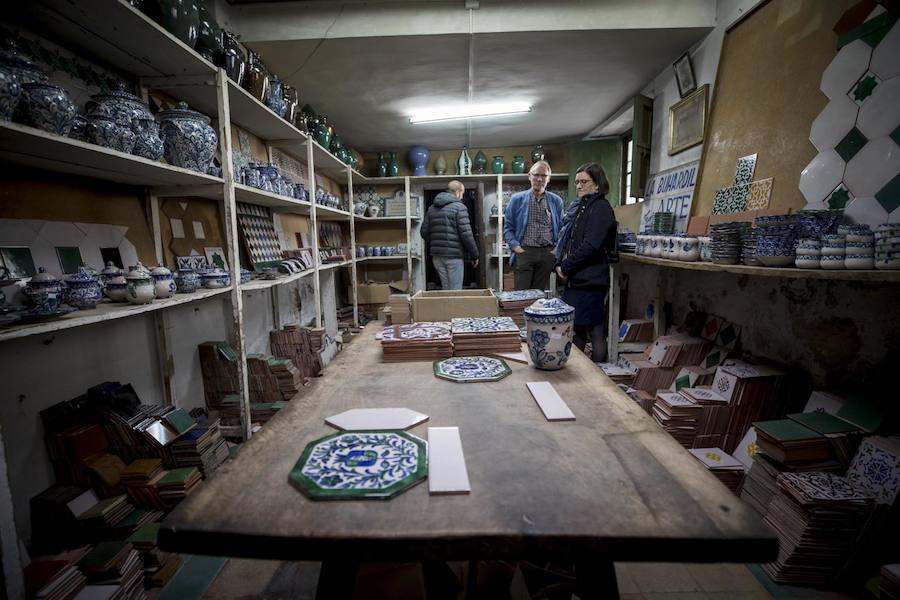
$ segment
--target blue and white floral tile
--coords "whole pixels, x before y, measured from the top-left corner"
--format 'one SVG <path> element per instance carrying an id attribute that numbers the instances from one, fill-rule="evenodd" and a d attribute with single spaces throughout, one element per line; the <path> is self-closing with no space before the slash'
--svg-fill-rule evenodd
<path id="1" fill-rule="evenodd" d="M 857 121 L 857 127 L 867 138 L 872 139 L 888 135 L 900 125 L 900 75 L 885 81 L 877 87 L 872 95 L 860 109 Z M 896 60 L 900 63 L 900 57 Z"/>
<path id="2" fill-rule="evenodd" d="M 472 317 L 456 318 L 452 319 L 451 329 L 453 334 L 482 333 L 503 332 L 518 331 L 519 329 L 511 317 Z"/>
<path id="3" fill-rule="evenodd" d="M 892 505 L 900 492 L 900 448 L 897 443 L 890 438 L 874 436 L 863 440 L 847 471 L 847 478 L 856 485 L 874 494 L 878 503 Z"/>
<path id="4" fill-rule="evenodd" d="M 757 154 L 752 154 L 738 159 L 734 178 L 732 184 L 733 187 L 743 184 L 747 184 L 751 182 L 754 175 L 757 158 Z"/>
<path id="5" fill-rule="evenodd" d="M 411 434 L 400 431 L 379 431 L 375 432 L 340 432 L 309 442 L 289 475 L 289 481 L 312 500 L 388 499 L 423 481 L 427 475 L 427 442 Z"/>
<path id="6" fill-rule="evenodd" d="M 507 302 L 538 299 L 544 297 L 544 293 L 542 290 L 532 289 L 526 290 L 517 290 L 505 291 L 496 293 L 498 300 L 502 302 Z"/>
<path id="7" fill-rule="evenodd" d="M 451 326 L 449 322 L 419 322 L 417 323 L 385 327 L 382 332 L 382 341 L 421 339 L 450 339 L 451 335 Z"/>
<path id="8" fill-rule="evenodd" d="M 848 203 L 844 210 L 844 216 L 854 223 L 862 224 L 866 224 L 872 227 L 888 222 L 888 214 L 875 197 L 857 197 Z"/>
<path id="9" fill-rule="evenodd" d="M 726 214 L 730 212 L 732 187 L 717 189 L 714 198 L 714 202 L 712 214 Z"/>
<path id="10" fill-rule="evenodd" d="M 852 130 L 856 123 L 859 107 L 846 96 L 839 96 L 829 102 L 823 110 L 812 123 L 809 139 L 820 153 L 833 149 Z"/>
<path id="11" fill-rule="evenodd" d="M 877 75 L 883 80 L 895 77 L 900 76 L 900 60 L 896 57 L 900 56 L 900 22 L 894 24 L 890 31 L 882 40 L 874 50 L 872 56 L 869 69 Z"/>
<path id="12" fill-rule="evenodd" d="M 498 381 L 510 374 L 511 370 L 503 360 L 491 357 L 477 356 L 469 357 L 454 357 L 433 362 L 433 370 L 436 377 L 460 383 Z"/>
<path id="13" fill-rule="evenodd" d="M 839 50 L 837 54 L 823 73 L 820 88 L 829 99 L 834 99 L 840 96 L 845 96 L 867 71 L 872 54 L 872 48 L 862 40 L 856 40 Z"/>
<path id="14" fill-rule="evenodd" d="M 845 163 L 834 149 L 821 153 L 813 159 L 801 173 L 799 187 L 808 203 L 822 202 L 837 186 L 841 182 L 844 175 Z"/>
<path id="15" fill-rule="evenodd" d="M 853 195 L 857 197 L 863 197 L 874 196 L 900 172 L 900 148 L 888 135 L 870 140 L 848 163 L 843 179 L 844 183 Z"/>

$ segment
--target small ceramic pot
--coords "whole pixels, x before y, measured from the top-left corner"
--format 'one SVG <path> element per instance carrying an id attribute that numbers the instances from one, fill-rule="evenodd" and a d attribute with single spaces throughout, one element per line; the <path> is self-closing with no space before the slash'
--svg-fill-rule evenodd
<path id="1" fill-rule="evenodd" d="M 81 310 L 94 309 L 101 300 L 103 296 L 100 283 L 85 267 L 79 267 L 78 272 L 67 277 L 65 281 L 67 286 L 64 295 L 64 299 L 65 303 L 74 308 Z"/>
<path id="2" fill-rule="evenodd" d="M 37 313 L 46 314 L 51 314 L 57 311 L 62 301 L 63 291 L 62 284 L 55 276 L 50 273 L 46 272 L 44 268 L 40 267 L 38 273 L 30 279 L 23 291 L 30 309 Z"/>
<path id="3" fill-rule="evenodd" d="M 123 275 L 123 271 L 116 266 L 111 262 L 107 262 L 105 268 L 100 272 L 99 277 L 101 284 L 105 286 L 107 284 L 114 278 Z"/>
<path id="4" fill-rule="evenodd" d="M 240 283 L 242 284 L 246 283 L 250 281 L 252 277 L 252 272 L 246 269 L 242 268 L 240 270 Z"/>
<path id="5" fill-rule="evenodd" d="M 847 254 L 844 258 L 844 265 L 846 269 L 854 269 L 869 270 L 875 268 L 875 260 L 872 255 L 854 254 Z"/>
<path id="6" fill-rule="evenodd" d="M 571 350 L 575 309 L 559 299 L 539 299 L 523 311 L 526 324 L 526 338 L 532 363 L 536 368 L 544 370 L 558 370 L 565 366 Z"/>
<path id="7" fill-rule="evenodd" d="M 23 84 L 24 98 L 27 108 L 28 118 L 32 126 L 57 135 L 67 136 L 74 125 L 77 109 L 65 89 L 51 84 L 40 82 Z"/>
<path id="8" fill-rule="evenodd" d="M 119 274 L 108 279 L 105 284 L 104 289 L 104 294 L 113 302 L 124 302 L 128 301 L 128 283 L 123 274 Z"/>
<path id="9" fill-rule="evenodd" d="M 227 287 L 230 283 L 230 277 L 227 271 L 217 268 L 203 272 L 200 275 L 204 289 L 219 289 Z"/>
<path id="10" fill-rule="evenodd" d="M 176 286 L 173 275 L 169 269 L 163 266 L 159 266 L 151 270 L 151 274 L 154 285 L 154 294 L 157 299 L 162 299 L 171 297 L 176 291 Z"/>
<path id="11" fill-rule="evenodd" d="M 85 132 L 85 141 L 100 146 L 126 153 L 131 153 L 135 144 L 136 136 L 128 127 L 118 124 L 113 117 L 99 113 L 94 113 L 86 117 L 88 122 Z"/>
<path id="12" fill-rule="evenodd" d="M 202 286 L 200 275 L 192 269 L 179 269 L 175 275 L 174 278 L 177 293 L 193 293 Z"/>
<path id="13" fill-rule="evenodd" d="M 135 304 L 146 304 L 152 302 L 155 297 L 155 290 L 152 276 L 142 264 L 138 263 L 137 265 L 130 267 L 129 271 L 126 277 L 127 287 L 127 298 L 130 303 Z"/>

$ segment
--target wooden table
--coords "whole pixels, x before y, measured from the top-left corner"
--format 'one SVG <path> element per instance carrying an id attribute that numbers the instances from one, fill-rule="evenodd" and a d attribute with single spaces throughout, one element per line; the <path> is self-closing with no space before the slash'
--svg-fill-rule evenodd
<path id="1" fill-rule="evenodd" d="M 614 561 L 725 562 L 766 562 L 777 558 L 777 537 L 747 508 L 576 349 L 564 370 L 547 372 L 509 361 L 513 373 L 497 383 L 456 383 L 434 378 L 431 363 L 382 363 L 376 325 L 367 327 L 327 368 L 325 375 L 243 446 L 240 454 L 168 515 L 158 538 L 163 549 L 179 552 L 253 558 L 325 561 L 320 582 L 347 580 L 333 562 L 488 559 L 564 560 L 577 565 L 582 600 L 615 594 Z M 431 419 L 409 431 L 426 440 L 428 426 L 459 426 L 472 491 L 469 495 L 430 496 L 426 481 L 389 500 L 312 501 L 288 483 L 288 475 L 307 443 L 335 431 L 323 422 L 326 417 L 354 407 L 407 407 L 427 414 Z M 527 381 L 550 381 L 575 414 L 577 421 L 547 422 L 525 386 Z"/>

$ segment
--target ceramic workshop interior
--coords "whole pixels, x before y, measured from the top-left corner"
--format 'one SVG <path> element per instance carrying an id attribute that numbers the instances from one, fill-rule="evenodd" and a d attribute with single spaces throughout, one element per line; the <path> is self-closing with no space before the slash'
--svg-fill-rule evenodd
<path id="1" fill-rule="evenodd" d="M 553 0 L 35 0 L 6 7 L 0 26 L 0 567 L 4 598 L 189 600 L 226 598 L 413 599 L 900 598 L 900 422 L 893 371 L 900 355 L 900 3 L 895 0 Z M 579 166 L 596 162 L 608 179 L 617 250 L 593 254 L 610 273 L 601 312 L 607 339 L 580 340 L 586 311 L 554 273 L 544 289 L 517 289 L 509 239 L 511 199 L 531 197 L 531 170 L 538 162 L 551 170 L 545 190 L 571 208 Z M 422 227 L 451 181 L 458 180 L 479 256 L 465 256 L 461 290 L 444 290 Z"/>

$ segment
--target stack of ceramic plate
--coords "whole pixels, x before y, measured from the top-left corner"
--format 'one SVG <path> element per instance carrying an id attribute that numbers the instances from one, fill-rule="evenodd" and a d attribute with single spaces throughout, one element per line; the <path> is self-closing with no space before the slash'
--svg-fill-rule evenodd
<path id="1" fill-rule="evenodd" d="M 710 243 L 713 262 L 717 264 L 737 264 L 739 260 L 741 248 L 740 229 L 741 229 L 740 222 L 727 222 L 710 225 L 709 231 L 711 239 Z"/>
<path id="2" fill-rule="evenodd" d="M 670 234 L 674 232 L 674 224 L 675 222 L 674 213 L 670 212 L 658 212 L 654 214 L 653 221 L 653 230 L 655 233 Z"/>
<path id="3" fill-rule="evenodd" d="M 757 230 L 753 228 L 751 223 L 742 221 L 739 225 L 739 235 L 741 242 L 741 262 L 746 265 L 756 266 L 760 264 L 756 257 L 756 248 Z"/>
<path id="4" fill-rule="evenodd" d="M 849 224 L 838 226 L 838 234 L 845 236 L 845 269 L 872 269 L 875 265 L 875 236 L 867 224 Z"/>
<path id="5" fill-rule="evenodd" d="M 874 244 L 875 268 L 880 269 L 895 270 L 900 268 L 900 223 L 886 223 L 876 227 L 874 233 Z"/>
<path id="6" fill-rule="evenodd" d="M 820 238 L 824 235 L 834 233 L 839 219 L 842 214 L 843 210 L 801 210 L 797 215 L 799 226 L 799 235 L 803 238 Z"/>
<path id="7" fill-rule="evenodd" d="M 793 265 L 795 261 L 795 247 L 797 236 L 798 223 L 796 215 L 771 215 L 756 217 L 757 233 L 757 245 L 756 256 L 760 263 L 766 266 L 784 266 Z"/>

